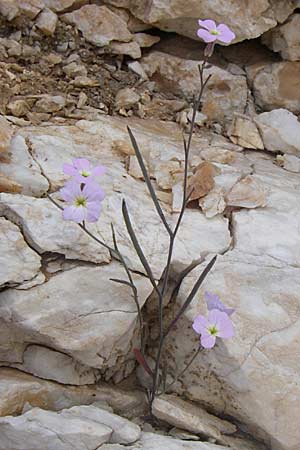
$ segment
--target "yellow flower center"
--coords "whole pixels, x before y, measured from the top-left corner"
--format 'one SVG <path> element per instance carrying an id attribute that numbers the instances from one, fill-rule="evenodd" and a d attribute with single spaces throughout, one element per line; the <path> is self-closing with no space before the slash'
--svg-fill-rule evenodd
<path id="1" fill-rule="evenodd" d="M 84 171 L 81 171 L 81 175 L 84 177 L 89 177 L 90 175 L 90 173 L 86 171 L 82 170 Z"/>
<path id="2" fill-rule="evenodd" d="M 220 32 L 216 30 L 212 30 L 209 32 L 213 35 L 215 35 L 215 36 L 220 34 Z"/>
<path id="3" fill-rule="evenodd" d="M 213 336 L 216 336 L 218 332 L 218 330 L 215 325 L 212 325 L 209 327 L 208 328 L 209 333 Z"/>
<path id="4" fill-rule="evenodd" d="M 85 207 L 87 206 L 87 202 L 85 197 L 77 197 L 75 200 L 75 206 L 78 207 Z"/>

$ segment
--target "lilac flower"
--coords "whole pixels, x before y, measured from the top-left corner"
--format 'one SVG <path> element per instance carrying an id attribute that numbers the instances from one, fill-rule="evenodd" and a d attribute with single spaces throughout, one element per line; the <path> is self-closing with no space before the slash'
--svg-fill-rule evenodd
<path id="1" fill-rule="evenodd" d="M 81 183 L 86 183 L 92 181 L 96 177 L 105 174 L 105 167 L 100 165 L 92 168 L 89 161 L 84 158 L 78 158 L 73 160 L 72 164 L 65 163 L 63 166 L 63 170 L 65 174 L 73 176 L 75 180 Z"/>
<path id="2" fill-rule="evenodd" d="M 200 339 L 201 345 L 205 348 L 213 348 L 216 342 L 216 337 L 219 337 L 225 339 L 231 338 L 234 334 L 233 325 L 230 318 L 226 313 L 221 311 L 217 309 L 213 309 L 209 311 L 208 318 L 202 315 L 198 315 L 195 319 L 192 326 L 196 333 L 201 335 Z"/>
<path id="3" fill-rule="evenodd" d="M 208 43 L 212 43 L 218 41 L 224 43 L 229 43 L 235 38 L 235 34 L 227 25 L 223 24 L 216 25 L 216 23 L 212 20 L 209 19 L 205 20 L 198 20 L 199 26 L 201 27 L 197 32 L 198 37 L 200 37 L 204 42 Z"/>
<path id="4" fill-rule="evenodd" d="M 215 309 L 220 310 L 218 311 L 224 312 L 229 316 L 233 314 L 235 310 L 234 308 L 227 308 L 221 301 L 218 295 L 206 291 L 204 295 L 205 300 L 207 304 L 207 307 L 209 311 Z"/>
<path id="5" fill-rule="evenodd" d="M 96 222 L 99 218 L 101 210 L 101 202 L 105 196 L 104 192 L 100 186 L 92 181 L 84 185 L 82 189 L 80 184 L 74 180 L 70 180 L 60 191 L 62 197 L 69 205 L 63 209 L 63 219 L 73 221 L 77 223 L 82 223 L 83 221 L 92 222 Z"/>

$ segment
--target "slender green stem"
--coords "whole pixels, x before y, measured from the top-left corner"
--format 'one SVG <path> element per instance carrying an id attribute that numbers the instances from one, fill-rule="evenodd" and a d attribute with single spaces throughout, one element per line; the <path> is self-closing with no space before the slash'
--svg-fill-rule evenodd
<path id="1" fill-rule="evenodd" d="M 195 123 L 196 115 L 200 105 L 204 89 L 210 78 L 210 74 L 204 82 L 203 73 L 207 62 L 207 58 L 205 58 L 201 66 L 199 66 L 200 82 L 200 91 L 198 97 L 193 106 L 193 113 L 187 143 L 184 139 L 184 151 L 185 155 L 184 168 L 183 197 L 181 209 L 173 232 L 169 233 L 169 248 L 167 261 L 164 276 L 163 285 L 158 296 L 159 306 L 159 340 L 158 349 L 153 377 L 153 381 L 150 400 L 150 411 L 155 398 L 157 390 L 159 378 L 160 366 L 164 342 L 167 335 L 175 322 L 171 324 L 166 334 L 164 334 L 163 325 L 163 302 L 164 296 L 168 283 L 169 275 L 173 252 L 175 239 L 179 229 L 186 207 L 189 196 L 187 192 L 188 166 L 189 155 Z"/>

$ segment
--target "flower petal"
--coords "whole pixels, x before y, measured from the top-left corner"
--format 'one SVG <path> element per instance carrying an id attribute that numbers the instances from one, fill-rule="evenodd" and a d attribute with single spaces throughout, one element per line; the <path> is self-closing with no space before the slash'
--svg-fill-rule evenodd
<path id="1" fill-rule="evenodd" d="M 81 194 L 81 191 L 80 184 L 74 180 L 70 180 L 72 181 L 67 182 L 64 187 L 60 189 L 60 193 L 63 199 L 68 202 L 72 202 L 76 196 L 77 196 Z"/>
<path id="2" fill-rule="evenodd" d="M 220 317 L 223 313 L 224 314 L 226 313 L 219 311 L 221 310 L 215 309 L 213 309 L 209 311 L 208 318 L 209 325 L 216 326 L 214 327 L 218 328 L 218 325 Z"/>
<path id="3" fill-rule="evenodd" d="M 197 32 L 198 37 L 202 39 L 204 42 L 208 43 L 216 41 L 218 37 L 217 35 L 212 35 L 210 32 L 203 29 L 199 29 Z"/>
<path id="4" fill-rule="evenodd" d="M 101 212 L 101 204 L 99 203 L 93 202 L 89 204 L 88 204 L 86 221 L 87 220 L 89 222 L 97 222 L 100 216 Z"/>
<path id="5" fill-rule="evenodd" d="M 63 172 L 66 174 L 71 176 L 75 176 L 77 174 L 77 170 L 76 169 L 73 165 L 68 163 L 64 163 L 63 166 Z"/>
<path id="6" fill-rule="evenodd" d="M 99 176 L 103 175 L 106 171 L 106 167 L 99 165 L 100 166 L 96 166 L 92 169 L 91 174 L 93 176 Z"/>
<path id="7" fill-rule="evenodd" d="M 200 340 L 201 344 L 204 348 L 213 348 L 215 344 L 216 340 L 216 337 L 211 335 L 212 334 L 206 333 L 202 333 L 201 336 Z"/>
<path id="8" fill-rule="evenodd" d="M 216 25 L 215 21 L 208 19 L 204 20 L 198 20 L 198 24 L 202 27 L 209 31 L 214 30 L 216 30 Z"/>
<path id="9" fill-rule="evenodd" d="M 195 318 L 192 326 L 195 332 L 199 334 L 200 334 L 206 330 L 209 324 L 207 319 L 206 317 L 202 315 L 199 315 L 195 317 Z"/>
<path id="10" fill-rule="evenodd" d="M 77 223 L 82 223 L 84 219 L 85 221 L 86 212 L 85 208 L 81 207 L 77 207 L 73 205 L 66 207 L 63 212 L 63 216 L 64 220 L 68 220 L 73 221 Z"/>
<path id="11" fill-rule="evenodd" d="M 78 158 L 73 160 L 73 164 L 76 169 L 81 170 L 88 171 L 90 168 L 90 163 L 87 159 L 83 158 Z"/>
<path id="12" fill-rule="evenodd" d="M 217 27 L 217 31 L 220 33 L 217 37 L 218 41 L 224 42 L 225 43 L 229 43 L 233 40 L 234 40 L 236 36 L 235 34 L 227 25 L 223 24 L 219 24 Z"/>
<path id="13" fill-rule="evenodd" d="M 206 301 L 208 310 L 217 309 L 220 311 L 224 312 L 229 316 L 233 314 L 235 310 L 234 308 L 228 308 L 223 304 L 218 295 L 206 291 L 204 295 L 205 301 Z"/>
<path id="14" fill-rule="evenodd" d="M 88 202 L 101 201 L 105 198 L 105 194 L 102 188 L 96 183 L 92 181 L 91 181 L 86 184 L 85 185 L 83 189 L 83 195 L 86 197 Z"/>
<path id="15" fill-rule="evenodd" d="M 224 339 L 226 339 L 230 338 L 234 336 L 234 330 L 233 325 L 231 320 L 226 313 L 220 313 L 223 315 L 219 317 L 218 325 L 218 336 Z"/>

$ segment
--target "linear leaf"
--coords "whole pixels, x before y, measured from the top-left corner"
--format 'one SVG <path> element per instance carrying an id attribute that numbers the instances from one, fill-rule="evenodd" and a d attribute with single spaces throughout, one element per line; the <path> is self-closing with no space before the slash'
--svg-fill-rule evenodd
<path id="1" fill-rule="evenodd" d="M 202 272 L 193 287 L 191 291 L 186 300 L 173 320 L 168 327 L 165 333 L 165 336 L 169 335 L 168 334 L 188 307 L 192 301 L 204 280 L 212 268 L 216 261 L 217 257 L 217 254 L 208 264 Z"/>
<path id="2" fill-rule="evenodd" d="M 145 270 L 154 288 L 157 292 L 159 294 L 157 286 L 151 269 L 143 252 L 143 251 L 140 246 L 132 226 L 127 207 L 126 202 L 123 198 L 122 205 L 122 211 L 127 230 L 129 234 L 134 247 Z"/>
<path id="3" fill-rule="evenodd" d="M 126 285 L 132 288 L 133 288 L 133 286 L 129 281 L 120 279 L 110 278 L 110 281 L 116 282 L 117 283 Z"/>
<path id="4" fill-rule="evenodd" d="M 135 138 L 130 128 L 128 126 L 127 128 L 128 132 L 139 164 L 144 178 L 148 188 L 150 194 L 156 209 L 165 227 L 170 235 L 172 235 L 172 231 L 168 224 L 164 214 L 162 210 L 151 182 L 150 178 L 143 160 L 143 158 L 140 151 Z"/>
<path id="5" fill-rule="evenodd" d="M 145 370 L 150 376 L 153 376 L 153 373 L 147 362 L 142 354 L 139 349 L 135 348 L 133 349 L 136 359 L 139 363 Z"/>

